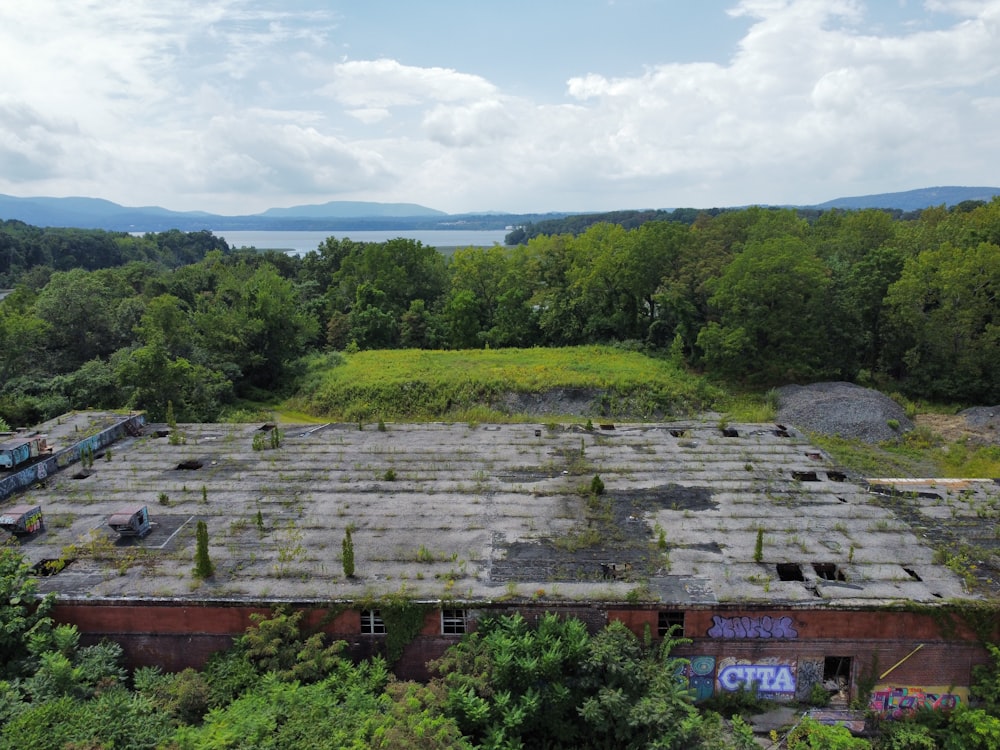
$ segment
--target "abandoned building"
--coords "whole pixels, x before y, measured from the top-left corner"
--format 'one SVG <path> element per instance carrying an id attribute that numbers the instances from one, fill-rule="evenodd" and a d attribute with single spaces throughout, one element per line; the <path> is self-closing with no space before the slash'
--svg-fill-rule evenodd
<path id="1" fill-rule="evenodd" d="M 250 615 L 282 605 L 307 611 L 306 622 L 348 642 L 358 656 L 383 650 L 392 607 L 404 600 L 424 607 L 425 619 L 395 663 L 398 674 L 421 677 L 426 663 L 484 617 L 518 611 L 530 620 L 548 611 L 579 618 L 595 629 L 619 619 L 640 636 L 680 635 L 689 641 L 674 651 L 690 659 L 687 678 L 699 698 L 753 684 L 770 698 L 802 698 L 818 683 L 848 700 L 862 683 L 875 685 L 873 706 L 888 713 L 920 705 L 947 706 L 967 700 L 972 666 L 989 662 L 982 643 L 998 639 L 998 577 L 990 562 L 948 557 L 946 545 L 960 535 L 970 549 L 996 553 L 1000 489 L 993 480 L 868 479 L 848 476 L 791 426 L 687 421 L 659 424 L 472 424 L 146 425 L 142 416 L 81 413 L 44 426 L 56 449 L 51 457 L 0 477 L 0 513 L 13 505 L 40 507 L 45 526 L 16 538 L 38 574 L 40 591 L 57 593 L 56 620 L 76 624 L 87 639 L 110 638 L 122 643 L 131 665 L 156 664 L 172 670 L 198 665 L 250 625 Z M 194 573 L 197 521 L 207 524 L 214 575 L 202 581 Z M 354 571 L 343 560 L 349 528 Z"/>

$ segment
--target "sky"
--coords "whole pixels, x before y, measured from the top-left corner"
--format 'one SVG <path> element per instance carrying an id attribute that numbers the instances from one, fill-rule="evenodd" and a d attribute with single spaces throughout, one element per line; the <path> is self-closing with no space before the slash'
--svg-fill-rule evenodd
<path id="1" fill-rule="evenodd" d="M 498 211 L 513 213 L 816 203 L 834 198 L 944 185 L 996 186 L 1000 176 L 1000 0 L 391 0 L 0 0 L 0 193 L 18 196 L 91 196 L 124 204 L 241 215 L 278 207 L 342 200 L 415 203 L 451 213 Z"/>

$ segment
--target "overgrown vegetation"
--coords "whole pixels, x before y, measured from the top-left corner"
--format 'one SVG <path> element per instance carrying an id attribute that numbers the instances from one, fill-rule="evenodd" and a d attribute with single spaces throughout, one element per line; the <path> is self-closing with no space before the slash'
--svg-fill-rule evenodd
<path id="1" fill-rule="evenodd" d="M 213 654 L 204 669 L 167 673 L 150 666 L 130 674 L 122 666 L 122 648 L 111 642 L 82 647 L 76 628 L 51 622 L 52 596 L 37 602 L 29 568 L 15 548 L 2 547 L 0 559 L 0 750 L 64 750 L 70 746 L 130 750 L 265 747 L 298 750 L 342 747 L 456 749 L 524 747 L 572 748 L 647 748 L 651 750 L 748 750 L 756 745 L 741 715 L 766 708 L 750 690 L 737 691 L 698 707 L 677 673 L 687 663 L 670 652 L 680 641 L 668 637 L 661 643 L 638 638 L 618 621 L 591 636 L 581 621 L 546 613 L 534 626 L 518 615 L 484 619 L 432 665 L 432 679 L 425 685 L 395 680 L 381 655 L 354 664 L 344 656 L 345 644 L 303 627 L 304 612 L 280 608 L 269 614 L 253 613 L 250 626 L 229 650 Z M 903 720 L 882 722 L 873 741 L 851 737 L 846 730 L 802 719 L 783 738 L 790 748 L 995 748 L 1000 737 L 1000 648 L 989 646 L 993 665 L 974 669 L 972 691 L 980 707 L 962 706 L 951 712 L 922 710 Z M 420 630 L 432 606 L 392 597 L 362 604 L 379 610 L 386 627 L 386 657 L 395 661 Z M 342 610 L 333 609 L 320 622 L 322 628 Z M 874 662 L 867 671 L 872 686 L 878 670 Z M 733 718 L 724 722 L 713 708 Z"/>
<path id="2" fill-rule="evenodd" d="M 818 434 L 809 435 L 810 441 L 828 452 L 838 465 L 861 476 L 874 477 L 910 476 L 963 477 L 1000 477 L 1000 445 L 975 445 L 965 441 L 945 442 L 925 428 L 918 428 L 896 441 L 874 444 Z"/>
<path id="3" fill-rule="evenodd" d="M 448 258 L 416 241 L 359 243 L 331 238 L 303 257 L 231 249 L 208 233 L 166 233 L 139 238 L 74 230 L 42 230 L 14 222 L 1 223 L 4 284 L 18 286 L 0 305 L 0 416 L 9 424 L 32 424 L 77 407 L 133 407 L 161 420 L 171 400 L 181 422 L 259 413 L 261 404 L 291 392 L 307 366 L 301 401 L 311 412 L 368 419 L 456 415 L 477 408 L 480 420 L 496 413 L 499 394 L 577 384 L 606 390 L 608 414 L 656 415 L 717 404 L 720 395 L 696 377 L 679 375 L 687 368 L 741 388 L 835 379 L 879 386 L 911 400 L 993 404 L 1000 402 L 994 292 L 1000 277 L 1000 199 L 900 217 L 876 210 L 799 213 L 792 210 L 756 208 L 650 221 L 637 226 L 598 222 L 578 234 L 538 235 L 516 248 L 463 248 Z M 465 384 L 424 375 L 415 354 L 402 355 L 398 363 L 417 367 L 408 385 L 387 377 L 370 386 L 354 386 L 327 372 L 347 354 L 347 368 L 374 375 L 373 363 L 355 354 L 378 349 L 473 351 L 601 346 L 636 352 L 635 360 L 613 361 L 606 348 L 577 350 L 590 360 L 588 368 L 535 354 L 524 373 L 457 370 Z M 730 418 L 758 421 L 770 416 L 768 400 L 742 397 L 729 404 Z M 644 392 L 625 370 L 649 358 L 654 358 Z M 372 403 L 387 403 L 392 409 L 380 415 Z"/>
<path id="4" fill-rule="evenodd" d="M 561 389 L 589 391 L 612 412 L 626 412 L 637 415 L 685 414 L 712 406 L 722 391 L 667 361 L 611 347 L 568 347 L 553 349 L 526 349 L 443 351 L 405 350 L 360 352 L 344 356 L 310 358 L 300 395 L 292 401 L 294 407 L 346 421 L 371 420 L 380 417 L 417 419 L 445 416 L 467 421 L 468 415 L 484 404 L 493 404 L 497 410 L 489 417 L 501 420 L 507 418 L 499 411 L 501 399 L 511 393 L 541 393 Z"/>

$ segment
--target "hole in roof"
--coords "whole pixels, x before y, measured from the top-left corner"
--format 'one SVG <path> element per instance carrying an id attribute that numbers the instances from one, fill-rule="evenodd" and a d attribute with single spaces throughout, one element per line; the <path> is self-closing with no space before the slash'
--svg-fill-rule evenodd
<path id="1" fill-rule="evenodd" d="M 188 460 L 178 464 L 177 467 L 178 470 L 197 470 L 203 468 L 203 462 L 196 460 Z"/>
<path id="2" fill-rule="evenodd" d="M 75 480 L 80 480 L 88 478 L 91 472 L 81 471 L 71 475 L 71 478 Z"/>
<path id="3" fill-rule="evenodd" d="M 846 480 L 846 475 L 844 472 L 836 471 L 827 471 L 827 478 L 831 481 L 842 482 Z"/>
<path id="4" fill-rule="evenodd" d="M 805 452 L 806 457 L 812 460 L 821 460 L 822 456 L 819 452 L 812 451 L 812 452 Z"/>
<path id="5" fill-rule="evenodd" d="M 37 575 L 45 577 L 55 575 L 63 570 L 76 560 L 73 558 L 61 558 L 59 559 L 47 558 L 39 561 L 32 566 L 32 571 Z"/>
<path id="6" fill-rule="evenodd" d="M 800 565 L 796 563 L 779 563 L 776 566 L 778 576 L 780 581 L 804 581 L 804 577 L 802 573 Z"/>
<path id="7" fill-rule="evenodd" d="M 599 429 L 604 430 L 615 430 L 615 425 L 613 424 L 599 424 Z"/>
<path id="8" fill-rule="evenodd" d="M 813 562 L 812 566 L 817 576 L 821 579 L 831 581 L 837 581 L 846 582 L 846 577 L 843 572 L 839 569 L 835 563 L 819 563 Z"/>
<path id="9" fill-rule="evenodd" d="M 675 438 L 683 438 L 686 434 L 686 430 L 672 429 L 668 431 L 670 435 Z"/>
<path id="10" fill-rule="evenodd" d="M 785 429 L 779 426 L 779 428 L 774 430 L 773 433 L 776 437 L 789 438 L 791 434 Z"/>
<path id="11" fill-rule="evenodd" d="M 917 581 L 922 581 L 922 579 L 912 568 L 903 567 L 903 570 L 913 579 Z"/>
<path id="12" fill-rule="evenodd" d="M 721 430 L 722 436 L 728 438 L 735 438 L 739 437 L 738 431 L 734 428 L 726 428 Z"/>
<path id="13" fill-rule="evenodd" d="M 820 480 L 815 472 L 811 471 L 808 472 L 804 471 L 793 471 L 792 474 L 794 480 L 806 482 L 816 482 Z"/>
<path id="14" fill-rule="evenodd" d="M 837 496 L 837 500 L 842 503 L 847 503 L 848 501 L 843 497 Z"/>

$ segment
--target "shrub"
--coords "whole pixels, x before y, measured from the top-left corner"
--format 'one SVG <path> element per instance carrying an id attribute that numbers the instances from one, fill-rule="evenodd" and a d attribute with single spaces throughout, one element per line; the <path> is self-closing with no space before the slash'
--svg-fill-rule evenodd
<path id="1" fill-rule="evenodd" d="M 214 572 L 214 567 L 210 560 L 208 544 L 209 544 L 207 526 L 204 521 L 198 521 L 196 535 L 197 542 L 196 553 L 195 576 L 200 579 L 204 579 L 212 576 Z"/>
<path id="2" fill-rule="evenodd" d="M 355 573 L 355 559 L 354 546 L 350 526 L 345 531 L 345 535 L 342 541 L 342 566 L 345 577 L 352 578 Z"/>

